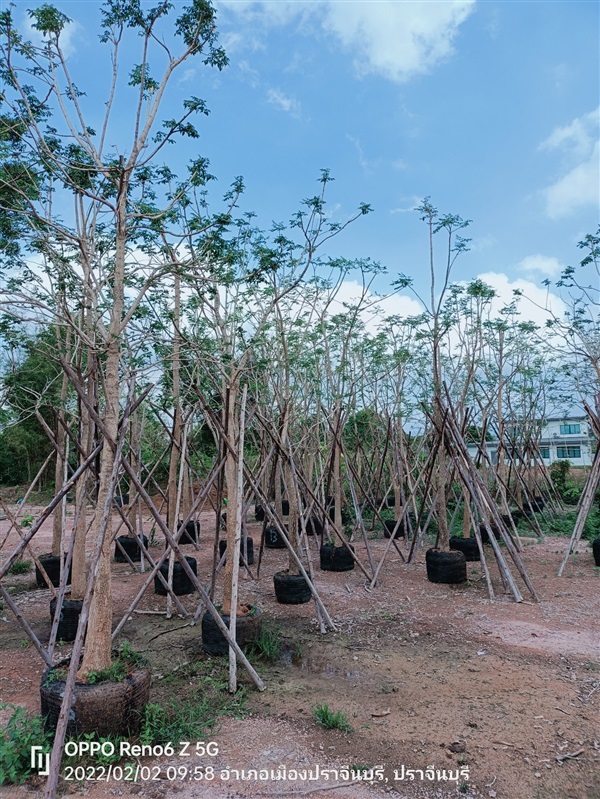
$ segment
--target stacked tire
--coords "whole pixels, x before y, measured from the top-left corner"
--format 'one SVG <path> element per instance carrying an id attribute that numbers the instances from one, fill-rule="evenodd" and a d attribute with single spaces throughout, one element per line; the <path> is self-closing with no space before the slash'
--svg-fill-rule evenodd
<path id="1" fill-rule="evenodd" d="M 426 567 L 428 580 L 433 583 L 454 584 L 464 583 L 467 579 L 466 560 L 465 556 L 462 552 L 456 551 L 447 552 L 435 549 L 429 549 L 426 553 Z"/>

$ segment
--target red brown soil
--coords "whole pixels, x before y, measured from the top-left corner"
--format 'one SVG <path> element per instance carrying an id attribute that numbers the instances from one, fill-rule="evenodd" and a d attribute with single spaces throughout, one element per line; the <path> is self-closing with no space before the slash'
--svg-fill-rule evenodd
<path id="1" fill-rule="evenodd" d="M 382 570 L 379 585 L 369 591 L 362 572 L 321 572 L 315 555 L 316 586 L 339 631 L 320 634 L 313 605 L 279 606 L 274 599 L 272 573 L 286 566 L 286 552 L 266 550 L 259 580 L 240 574 L 240 600 L 257 606 L 281 624 L 284 648 L 280 662 L 260 669 L 268 689 L 262 694 L 252 689 L 246 674 L 239 674 L 250 695 L 250 714 L 244 719 L 223 719 L 214 736 L 220 752 L 212 761 L 218 775 L 221 769 L 334 767 L 346 765 L 385 766 L 386 783 L 341 785 L 337 782 L 248 782 L 216 779 L 210 782 L 167 781 L 62 784 L 64 790 L 97 799 L 114 795 L 150 797 L 241 797 L 310 795 L 314 799 L 360 799 L 382 795 L 393 797 L 489 797 L 493 799 L 600 799 L 600 569 L 595 568 L 589 546 L 582 541 L 561 579 L 555 576 L 568 540 L 552 538 L 525 546 L 522 557 L 542 601 L 536 603 L 519 581 L 525 600 L 519 604 L 502 592 L 494 559 L 488 558 L 498 599 L 490 602 L 480 563 L 468 564 L 469 583 L 455 587 L 428 583 L 422 554 L 408 567 L 392 548 Z M 200 626 L 189 627 L 181 618 L 133 613 L 122 634 L 149 657 L 154 671 L 154 700 L 161 699 L 161 679 L 201 657 Z M 39 712 L 39 684 L 44 665 L 7 608 L 0 624 L 0 699 Z M 43 641 L 49 636 L 49 590 L 31 589 L 32 575 L 6 577 L 2 584 L 16 587 L 15 600 Z M 144 578 L 125 564 L 113 564 L 115 622 L 124 614 Z M 426 769 L 432 763 L 437 769 L 469 767 L 470 779 L 465 783 L 394 780 L 394 768 Z M 215 514 L 203 514 L 200 552 L 185 546 L 186 553 L 198 558 L 198 574 L 205 585 L 209 579 Z M 345 713 L 354 730 L 348 733 L 317 727 L 311 713 L 318 703 Z M 0 796 L 12 799 L 42 795 L 39 783 L 20 787 L 0 787 Z M 149 587 L 138 609 L 164 611 L 166 601 Z M 47 552 L 50 533 L 47 523 L 34 540 L 35 553 Z M 375 559 L 380 557 L 388 541 L 370 540 Z M 198 605 L 195 595 L 180 599 L 192 614 Z M 258 545 L 261 526 L 250 523 L 250 532 Z M 2 564 L 15 541 L 12 534 L 0 557 Z M 183 763 L 176 758 L 161 758 L 162 768 Z M 356 555 L 366 564 L 366 547 L 356 544 Z M 164 549 L 162 540 L 152 551 L 157 557 Z M 8 523 L 0 521 L 0 542 Z"/>

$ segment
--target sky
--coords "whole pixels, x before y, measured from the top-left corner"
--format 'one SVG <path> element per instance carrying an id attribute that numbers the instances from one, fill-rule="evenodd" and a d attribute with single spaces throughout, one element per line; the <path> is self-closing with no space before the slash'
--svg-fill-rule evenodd
<path id="1" fill-rule="evenodd" d="M 556 281 L 565 265 L 576 265 L 582 256 L 576 242 L 597 229 L 599 218 L 600 36 L 599 3 L 576 0 L 549 2 L 462 0 L 443 2 L 317 0 L 313 2 L 222 0 L 217 3 L 220 40 L 231 62 L 221 73 L 191 62 L 178 75 L 173 97 L 199 96 L 206 100 L 211 115 L 198 121 L 201 136 L 186 153 L 207 156 L 221 192 L 240 174 L 247 187 L 239 209 L 256 213 L 255 222 L 268 229 L 272 221 L 288 221 L 304 199 L 318 193 L 320 169 L 329 169 L 334 180 L 329 189 L 328 208 L 332 221 L 344 221 L 364 201 L 374 208 L 330 244 L 331 255 L 378 260 L 388 272 L 375 280 L 374 289 L 385 294 L 399 273 L 410 275 L 421 294 L 427 290 L 428 236 L 415 208 L 425 196 L 443 213 L 455 213 L 469 221 L 470 250 L 458 259 L 452 277 L 459 282 L 482 276 L 508 300 L 514 287 L 541 304 L 546 295 L 542 280 Z M 103 102 L 106 81 L 97 40 L 99 3 L 88 0 L 55 3 L 72 19 L 66 42 L 70 65 L 88 99 Z M 414 313 L 415 303 L 401 297 L 388 303 L 394 312 Z M 25 26 L 26 10 L 41 3 L 22 1 L 16 6 Z M 129 110 L 124 99 L 116 111 L 125 121 Z M 541 319 L 540 312 L 531 306 L 530 318 Z"/>

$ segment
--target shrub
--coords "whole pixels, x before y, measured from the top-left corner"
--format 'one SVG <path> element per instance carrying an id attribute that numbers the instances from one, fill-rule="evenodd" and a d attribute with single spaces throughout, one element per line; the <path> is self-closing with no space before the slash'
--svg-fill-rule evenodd
<path id="1" fill-rule="evenodd" d="M 22 783 L 32 774 L 31 759 L 31 746 L 42 746 L 44 754 L 50 751 L 51 735 L 45 731 L 42 717 L 38 715 L 32 715 L 24 708 L 11 705 L 1 705 L 0 709 L 13 708 L 13 712 L 5 729 L 0 732 L 0 785 L 13 783 L 18 784 Z"/>

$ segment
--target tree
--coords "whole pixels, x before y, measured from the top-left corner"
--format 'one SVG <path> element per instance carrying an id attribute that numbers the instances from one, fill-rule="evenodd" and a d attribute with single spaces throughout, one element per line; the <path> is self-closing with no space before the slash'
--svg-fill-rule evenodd
<path id="1" fill-rule="evenodd" d="M 450 284 L 451 273 L 457 257 L 468 249 L 468 241 L 458 233 L 471 223 L 454 214 L 441 215 L 427 197 L 417 209 L 426 225 L 428 233 L 429 267 L 429 295 L 427 300 L 419 298 L 426 310 L 423 316 L 423 321 L 428 332 L 430 343 L 432 374 L 432 417 L 438 435 L 443 435 L 446 402 L 444 388 L 443 341 L 452 323 L 452 316 L 446 313 L 445 302 Z M 438 547 L 443 550 L 449 550 L 449 533 L 447 519 L 447 509 L 446 490 L 448 479 L 448 465 L 444 446 L 439 446 L 436 464 L 436 502 L 439 533 L 438 540 Z M 444 252 L 441 271 L 435 256 L 435 237 L 440 233 L 445 235 Z M 402 275 L 395 284 L 398 288 L 411 287 L 411 280 Z"/>
<path id="2" fill-rule="evenodd" d="M 170 169 L 157 161 L 165 146 L 182 137 L 197 138 L 198 134 L 190 119 L 208 111 L 200 97 L 187 98 L 177 118 L 161 120 L 160 112 L 175 74 L 189 58 L 200 58 L 205 65 L 223 69 L 228 59 L 218 46 L 214 8 L 205 0 L 195 0 L 172 15 L 172 2 L 161 0 L 152 8 L 138 0 L 108 0 L 101 7 L 100 41 L 109 53 L 111 79 L 104 107 L 96 96 L 88 109 L 85 94 L 72 76 L 62 45 L 69 18 L 54 7 L 46 4 L 29 11 L 32 26 L 43 38 L 42 45 L 26 41 L 15 26 L 12 7 L 0 13 L 0 72 L 6 86 L 0 109 L 0 207 L 4 221 L 0 228 L 2 267 L 7 277 L 4 301 L 15 317 L 48 320 L 69 328 L 94 356 L 98 365 L 98 390 L 101 394 L 98 423 L 105 442 L 101 457 L 93 535 L 98 554 L 88 592 L 95 581 L 81 675 L 108 667 L 111 661 L 110 512 L 118 471 L 121 410 L 120 360 L 124 333 L 151 286 L 173 266 L 161 246 L 160 233 L 185 186 L 206 180 L 206 161 L 197 158 L 191 165 L 186 183 L 175 196 L 169 190 Z M 118 132 L 112 128 L 118 98 L 129 94 L 129 126 L 120 119 Z M 57 197 L 72 199 L 72 212 L 57 213 Z M 73 311 L 72 303 L 89 311 L 83 318 Z M 105 107 L 99 120 L 94 109 Z"/>

